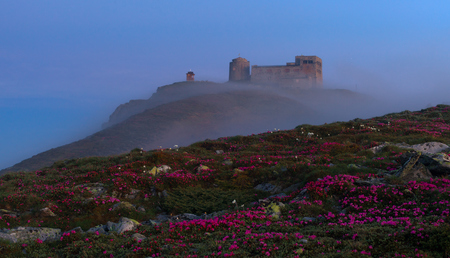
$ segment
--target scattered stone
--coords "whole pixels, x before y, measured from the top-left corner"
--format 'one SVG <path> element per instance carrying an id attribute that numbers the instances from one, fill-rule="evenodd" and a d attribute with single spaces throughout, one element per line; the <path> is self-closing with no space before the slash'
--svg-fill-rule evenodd
<path id="1" fill-rule="evenodd" d="M 0 209 L 0 215 L 7 215 L 11 217 L 15 217 L 13 218 L 17 217 L 18 213 L 8 210 L 4 209 Z"/>
<path id="2" fill-rule="evenodd" d="M 131 236 L 135 241 L 139 241 L 138 242 L 143 240 L 147 238 L 143 235 L 139 233 L 136 233 Z"/>
<path id="3" fill-rule="evenodd" d="M 145 212 L 146 211 L 144 207 L 140 206 L 141 207 L 138 207 L 137 211 L 141 212 Z"/>
<path id="4" fill-rule="evenodd" d="M 433 154 L 441 152 L 444 150 L 449 148 L 449 146 L 445 144 L 438 142 L 425 142 L 427 143 L 412 145 L 411 148 L 418 152 L 430 153 Z"/>
<path id="5" fill-rule="evenodd" d="M 144 171 L 144 173 L 154 175 L 152 176 L 156 176 L 160 174 L 169 172 L 171 169 L 171 167 L 166 165 L 162 165 L 158 167 L 154 166 L 151 170 L 147 171 Z"/>
<path id="6" fill-rule="evenodd" d="M 104 187 L 100 186 L 96 186 L 94 187 L 87 187 L 87 190 L 91 192 L 94 196 L 96 198 L 100 196 L 106 192 L 106 189 Z"/>
<path id="7" fill-rule="evenodd" d="M 117 227 L 117 224 L 110 221 L 108 221 L 106 225 L 104 227 L 105 231 L 110 232 L 116 231 Z"/>
<path id="8" fill-rule="evenodd" d="M 78 227 L 74 228 L 70 230 L 63 232 L 63 234 L 64 234 L 71 233 L 69 234 L 76 233 L 82 233 L 84 232 L 81 227 Z"/>
<path id="9" fill-rule="evenodd" d="M 130 209 L 134 210 L 136 209 L 135 205 L 132 204 L 128 202 L 119 202 L 121 203 L 117 203 L 112 206 L 112 211 L 120 209 Z"/>
<path id="10" fill-rule="evenodd" d="M 216 150 L 216 154 L 222 154 L 225 152 L 222 150 Z"/>
<path id="11" fill-rule="evenodd" d="M 9 234 L 5 233 L 0 233 L 0 239 L 8 241 L 13 243 L 17 243 L 18 242 L 17 238 Z"/>
<path id="12" fill-rule="evenodd" d="M 416 153 L 410 157 L 408 161 L 404 163 L 401 169 L 397 171 L 394 175 L 395 175 L 401 178 L 404 182 L 408 182 L 412 180 L 424 179 L 427 180 L 429 179 L 433 176 L 424 164 L 419 162 L 419 160 L 422 156 L 421 153 Z"/>
<path id="13" fill-rule="evenodd" d="M 281 187 L 273 185 L 269 183 L 264 183 L 260 184 L 253 188 L 256 190 L 259 190 L 268 192 L 273 193 L 279 193 L 281 191 Z"/>
<path id="14" fill-rule="evenodd" d="M 418 152 L 429 153 L 434 154 L 440 152 L 449 148 L 449 146 L 443 143 L 437 142 L 428 142 L 420 144 L 413 145 L 409 145 L 405 143 L 400 143 L 394 144 L 386 142 L 380 145 L 373 147 L 368 150 L 370 150 L 375 154 L 381 152 L 383 148 L 390 145 L 395 146 L 406 149 L 412 149 Z"/>
<path id="15" fill-rule="evenodd" d="M 3 230 L 3 232 L 0 232 L 0 239 L 2 239 L 15 243 L 19 242 L 32 241 L 39 239 L 43 241 L 52 241 L 58 239 L 61 233 L 60 229 L 36 227 L 19 227 L 8 230 Z"/>
<path id="16" fill-rule="evenodd" d="M 130 231 L 135 229 L 140 223 L 135 220 L 123 217 L 122 216 L 117 224 L 117 227 L 116 232 L 119 234 L 121 234 L 127 231 Z"/>
<path id="17" fill-rule="evenodd" d="M 413 151 L 402 154 L 398 159 L 400 163 L 404 164 L 402 170 L 403 170 L 407 162 L 411 167 L 410 163 L 415 161 L 414 166 L 416 162 L 423 164 L 430 172 L 432 176 L 437 177 L 443 176 L 450 175 L 450 158 L 447 154 L 443 153 L 433 153 L 435 154 L 427 153 L 423 153 Z M 401 171 L 397 171 L 396 175 L 399 176 Z"/>
<path id="18" fill-rule="evenodd" d="M 93 227 L 87 230 L 87 233 L 94 233 L 98 232 L 100 234 L 106 234 L 106 232 L 103 225 L 99 225 L 95 227 Z"/>
<path id="19" fill-rule="evenodd" d="M 365 180 L 360 180 L 362 179 L 355 180 L 354 184 L 358 186 L 371 186 L 375 185 L 376 186 L 385 184 L 385 179 L 383 178 L 374 178 L 372 177 Z"/>
<path id="20" fill-rule="evenodd" d="M 113 192 L 112 190 L 111 197 L 116 198 L 118 198 L 119 195 L 122 195 L 120 194 L 116 191 L 114 190 Z"/>
<path id="21" fill-rule="evenodd" d="M 300 187 L 301 183 L 296 183 L 298 184 L 294 184 L 282 190 L 282 192 L 287 193 L 296 191 Z"/>
<path id="22" fill-rule="evenodd" d="M 138 194 L 141 190 L 133 189 L 131 189 L 131 193 L 130 194 L 126 194 L 125 197 L 125 198 L 130 199 L 135 199 Z"/>
<path id="23" fill-rule="evenodd" d="M 47 207 L 46 207 L 40 210 L 42 215 L 43 216 L 50 217 L 54 217 L 57 215 L 55 214 Z"/>
<path id="24" fill-rule="evenodd" d="M 161 198 L 164 198 L 168 196 L 168 194 L 166 190 L 161 191 L 163 192 L 158 192 L 158 196 Z"/>
<path id="25" fill-rule="evenodd" d="M 236 168 L 232 171 L 236 174 L 238 174 L 244 172 L 243 170 Z"/>
<path id="26" fill-rule="evenodd" d="M 278 197 L 280 198 L 288 196 L 284 193 L 280 193 L 278 194 L 272 195 L 267 198 L 270 199 Z"/>
<path id="27" fill-rule="evenodd" d="M 169 220 L 172 217 L 164 213 L 160 213 L 162 214 L 157 215 L 156 220 L 158 221 L 165 222 Z"/>
<path id="28" fill-rule="evenodd" d="M 420 156 L 419 162 L 425 165 L 429 171 L 430 171 L 433 176 L 437 177 L 450 175 L 450 159 L 447 154 L 443 153 L 436 153 L 434 154 L 424 154 Z"/>
<path id="29" fill-rule="evenodd" d="M 145 221 L 140 224 L 147 225 L 149 225 L 155 227 L 153 226 L 158 226 L 162 223 L 160 221 L 154 220 L 147 220 L 149 221 Z"/>
<path id="30" fill-rule="evenodd" d="M 158 173 L 166 173 L 170 171 L 171 169 L 171 167 L 167 165 L 160 165 L 162 166 L 158 167 Z"/>
<path id="31" fill-rule="evenodd" d="M 221 164 L 228 166 L 229 166 L 233 165 L 233 161 L 232 161 L 228 159 L 224 160 L 225 161 Z"/>
<path id="32" fill-rule="evenodd" d="M 201 217 L 194 214 L 186 213 L 184 213 L 184 214 L 172 216 L 170 220 L 175 221 L 186 221 L 202 219 Z"/>
<path id="33" fill-rule="evenodd" d="M 202 171 L 210 169 L 210 168 L 204 165 L 200 165 L 197 169 L 197 173 L 200 173 Z"/>
<path id="34" fill-rule="evenodd" d="M 281 214 L 281 209 L 283 208 L 279 205 L 280 203 L 271 202 L 271 203 L 264 208 L 266 212 L 266 214 L 271 216 L 276 219 L 278 219 Z M 283 206 L 284 208 L 284 203 Z"/>

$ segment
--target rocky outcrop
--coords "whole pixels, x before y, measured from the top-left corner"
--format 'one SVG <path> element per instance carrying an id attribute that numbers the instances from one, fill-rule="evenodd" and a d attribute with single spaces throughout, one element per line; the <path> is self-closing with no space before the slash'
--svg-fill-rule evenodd
<path id="1" fill-rule="evenodd" d="M 9 241 L 15 243 L 19 242 L 34 241 L 38 239 L 42 241 L 48 241 L 55 240 L 59 238 L 61 234 L 61 229 L 48 228 L 28 227 L 18 227 L 11 229 L 4 229 L 0 230 L 0 239 L 8 240 Z"/>
<path id="2" fill-rule="evenodd" d="M 400 171 L 397 171 L 395 175 L 400 176 L 402 172 L 403 174 L 407 173 L 412 174 L 411 170 L 424 176 L 420 179 L 426 179 L 432 177 L 430 176 L 437 177 L 450 175 L 450 157 L 445 153 L 422 153 L 414 151 L 406 153 L 399 157 L 400 161 L 403 165 Z M 422 165 L 425 168 L 431 173 L 427 174 L 423 168 L 419 169 Z"/>
<path id="3" fill-rule="evenodd" d="M 407 162 L 405 162 L 401 169 L 394 174 L 404 181 L 407 182 L 414 180 L 426 180 L 431 179 L 432 175 L 425 165 L 418 160 L 423 156 L 419 153 L 415 153 L 415 154 L 411 156 Z"/>
<path id="4" fill-rule="evenodd" d="M 279 193 L 281 191 L 281 187 L 273 185 L 269 183 L 264 183 L 260 184 L 253 188 L 256 190 L 259 190 L 269 192 L 275 194 L 275 193 Z"/>
<path id="5" fill-rule="evenodd" d="M 443 143 L 437 142 L 428 142 L 420 144 L 413 145 L 409 145 L 405 143 L 395 143 L 397 144 L 387 142 L 380 145 L 370 148 L 369 150 L 376 154 L 382 151 L 384 147 L 389 146 L 396 146 L 400 148 L 408 149 L 412 149 L 415 151 L 424 153 L 433 154 L 441 152 L 450 148 L 449 146 Z"/>

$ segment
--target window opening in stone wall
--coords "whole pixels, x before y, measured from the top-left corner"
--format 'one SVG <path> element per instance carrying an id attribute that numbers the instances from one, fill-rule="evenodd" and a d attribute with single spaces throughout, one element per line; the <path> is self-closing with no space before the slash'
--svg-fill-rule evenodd
<path id="1" fill-rule="evenodd" d="M 313 63 L 313 60 L 308 60 L 308 63 L 311 64 Z"/>
<path id="2" fill-rule="evenodd" d="M 307 64 L 308 61 L 307 60 L 303 60 L 303 64 Z"/>

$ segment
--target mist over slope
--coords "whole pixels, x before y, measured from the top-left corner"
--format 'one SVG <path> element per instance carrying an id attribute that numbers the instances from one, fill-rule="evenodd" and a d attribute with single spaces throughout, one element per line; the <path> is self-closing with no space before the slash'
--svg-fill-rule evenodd
<path id="1" fill-rule="evenodd" d="M 136 148 L 142 148 L 146 150 L 160 148 L 169 148 L 175 145 L 184 146 L 201 140 L 236 135 L 245 135 L 278 129 L 291 129 L 300 124 L 319 124 L 327 122 L 347 120 L 373 114 L 374 100 L 366 96 L 345 90 L 321 90 L 293 91 L 277 90 L 252 86 L 200 82 L 196 83 L 178 83 L 162 87 L 148 100 L 131 101 L 121 106 L 112 114 L 108 123 L 109 127 L 81 140 L 40 153 L 0 172 L 37 170 L 44 167 L 52 165 L 55 161 L 69 159 L 92 156 L 102 156 L 120 154 Z"/>

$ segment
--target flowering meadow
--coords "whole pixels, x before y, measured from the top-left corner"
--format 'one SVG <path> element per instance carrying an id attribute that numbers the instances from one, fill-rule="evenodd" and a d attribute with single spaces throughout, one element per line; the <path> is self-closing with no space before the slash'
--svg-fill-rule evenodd
<path id="1" fill-rule="evenodd" d="M 0 239 L 0 252 L 3 257 L 450 257 L 450 178 L 445 174 L 426 179 L 407 181 L 395 175 L 403 166 L 404 157 L 412 150 L 393 145 L 399 143 L 410 145 L 431 142 L 450 144 L 450 106 L 438 106 L 414 112 L 406 111 L 368 119 L 359 119 L 316 126 L 303 124 L 291 130 L 276 130 L 253 135 L 227 137 L 195 143 L 189 146 L 147 151 L 136 149 L 120 156 L 96 157 L 58 161 L 53 166 L 36 171 L 11 173 L 0 177 L 0 227 L 5 232 L 19 227 L 56 228 L 64 232 L 56 239 L 44 241 L 40 238 L 14 243 Z M 122 217 L 130 218 L 142 224 L 121 234 L 86 231 L 96 226 L 118 221 Z M 268 191 L 255 187 L 259 185 L 270 185 L 275 187 Z M 180 219 L 176 215 L 190 213 L 192 219 Z M 373 148 L 387 142 L 391 142 L 376 152 Z M 443 150 L 441 154 L 447 156 L 450 150 Z M 136 233 L 143 237 L 136 240 Z"/>

